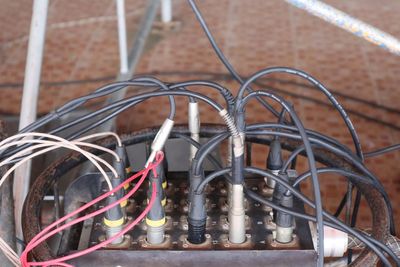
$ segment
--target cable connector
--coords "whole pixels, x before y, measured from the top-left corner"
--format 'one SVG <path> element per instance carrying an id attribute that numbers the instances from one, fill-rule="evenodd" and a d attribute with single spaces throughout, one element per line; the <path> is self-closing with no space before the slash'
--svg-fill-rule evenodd
<path id="1" fill-rule="evenodd" d="M 334 228 L 328 226 L 324 226 L 324 257 L 343 257 L 349 247 L 349 241 L 355 241 L 347 233 Z M 316 226 L 314 222 L 309 222 L 310 230 L 314 247 L 317 248 L 317 231 Z"/>
<path id="2" fill-rule="evenodd" d="M 231 243 L 240 244 L 246 241 L 245 221 L 245 211 L 244 204 L 243 185 L 233 184 L 232 187 L 231 205 L 229 214 L 230 218 L 228 218 L 229 222 L 229 240 Z"/>
<path id="3" fill-rule="evenodd" d="M 167 118 L 162 125 L 154 139 L 151 146 L 151 153 L 145 165 L 145 167 L 149 167 L 147 166 L 153 161 L 155 157 L 157 152 L 162 150 L 166 142 L 169 137 L 170 133 L 172 130 L 174 123 L 174 121 Z"/>
<path id="4" fill-rule="evenodd" d="M 282 150 L 280 141 L 276 139 L 275 139 L 270 143 L 270 148 L 267 159 L 267 169 L 269 169 L 274 175 L 278 175 L 280 170 L 281 169 L 283 165 L 282 154 Z M 276 183 L 273 179 L 269 178 L 266 179 L 267 183 L 267 186 L 271 188 L 275 188 Z"/>
<path id="5" fill-rule="evenodd" d="M 114 188 L 118 186 L 125 181 L 126 177 L 125 166 L 125 164 L 122 159 L 118 160 L 114 159 L 113 161 L 113 165 L 116 171 L 117 171 L 118 177 L 111 178 L 111 182 Z M 116 192 L 116 195 L 118 199 L 122 198 L 125 194 L 125 189 L 126 191 L 125 185 L 124 188 L 122 188 Z M 128 200 L 123 200 L 120 204 L 123 209 L 124 210 L 122 210 L 124 214 L 127 213 L 125 209 L 128 203 Z M 129 188 L 129 184 L 125 184 L 128 185 Z M 118 155 L 118 150 L 117 153 Z"/>
<path id="6" fill-rule="evenodd" d="M 276 216 L 276 241 L 280 243 L 288 243 L 292 241 L 293 239 L 293 216 L 287 213 L 278 210 Z M 285 195 L 285 193 L 282 197 L 280 205 L 287 208 L 292 209 L 293 207 L 293 197 L 290 193 L 290 195 Z"/>
<path id="7" fill-rule="evenodd" d="M 232 141 L 233 147 L 234 157 L 239 157 L 244 154 L 244 144 L 241 135 L 238 130 L 233 120 L 229 114 L 226 109 L 222 109 L 219 113 L 219 114 L 223 119 L 227 125 L 232 137 Z"/>
<path id="8" fill-rule="evenodd" d="M 196 102 L 189 102 L 188 111 L 188 123 L 189 129 L 191 136 L 191 138 L 197 142 L 199 142 L 200 138 L 200 117 L 198 103 Z M 191 144 L 190 149 L 190 159 L 192 160 L 197 152 L 197 148 Z"/>
<path id="9" fill-rule="evenodd" d="M 189 202 L 188 225 L 188 241 L 193 244 L 200 244 L 205 241 L 206 223 L 207 214 L 206 213 L 205 200 L 205 196 L 204 192 L 197 194 L 195 191 L 201 182 L 204 175 L 194 175 L 190 171 L 190 181 Z"/>
<path id="10" fill-rule="evenodd" d="M 285 193 L 287 190 L 283 185 L 279 184 L 277 184 L 272 196 L 272 202 L 278 205 L 280 205 Z M 279 173 L 278 176 L 283 180 L 287 182 L 289 181 L 289 177 L 288 177 L 287 173 Z M 277 210 L 273 209 L 274 221 L 276 221 L 276 211 Z"/>
<path id="11" fill-rule="evenodd" d="M 166 224 L 165 212 L 164 208 L 162 204 L 163 196 L 162 181 L 160 178 L 160 173 L 164 170 L 161 163 L 156 166 L 156 177 L 152 171 L 149 175 L 150 183 L 156 183 L 156 198 L 154 203 L 147 215 L 145 220 L 147 227 L 147 242 L 151 244 L 161 244 L 164 240 L 165 222 Z M 151 195 L 153 194 L 151 185 L 148 191 L 148 198 L 150 199 Z"/>
<path id="12" fill-rule="evenodd" d="M 113 236 L 121 231 L 125 222 L 124 216 L 120 205 L 117 205 L 112 208 L 106 211 L 105 216 L 103 220 L 103 222 L 105 226 L 107 239 L 111 238 Z M 111 195 L 107 198 L 107 205 L 109 205 L 117 201 L 117 196 L 118 195 L 115 194 Z M 121 236 L 113 241 L 112 244 L 119 244 L 123 242 L 124 238 L 125 237 Z"/>
<path id="13" fill-rule="evenodd" d="M 189 129 L 191 134 L 199 134 L 200 132 L 200 123 L 199 110 L 198 103 L 196 102 L 191 102 L 189 103 L 188 112 L 188 123 Z"/>
<path id="14" fill-rule="evenodd" d="M 124 164 L 125 170 L 125 177 L 127 177 L 131 175 L 132 171 L 130 164 L 130 162 L 127 150 L 125 145 L 120 145 L 122 146 L 117 145 L 115 149 L 115 151 L 119 157 L 120 157 Z"/>

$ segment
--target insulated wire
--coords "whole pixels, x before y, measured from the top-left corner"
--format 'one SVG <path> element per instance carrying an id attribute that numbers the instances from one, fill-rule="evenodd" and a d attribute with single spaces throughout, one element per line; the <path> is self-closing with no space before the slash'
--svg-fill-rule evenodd
<path id="1" fill-rule="evenodd" d="M 211 44 L 213 49 L 221 61 L 225 66 L 233 77 L 241 84 L 245 83 L 244 82 L 242 78 L 240 76 L 235 70 L 216 43 L 215 39 L 212 34 L 208 27 L 206 22 L 203 17 L 194 0 L 188 0 L 189 4 L 190 5 L 198 20 L 210 43 Z M 261 98 L 257 98 L 260 103 L 266 108 L 269 110 L 277 117 L 279 116 L 279 112 L 278 112 L 269 104 Z M 253 91 L 251 87 L 250 86 L 245 86 L 249 93 Z"/>
<path id="2" fill-rule="evenodd" d="M 15 266 L 18 267 L 20 267 L 20 261 L 18 256 L 12 248 L 1 238 L 0 239 L 0 249 L 11 263 Z"/>
<path id="3" fill-rule="evenodd" d="M 390 255 L 396 262 L 398 265 L 399 260 L 393 252 L 386 246 L 378 241 L 374 240 L 374 239 L 364 235 L 364 234 L 353 229 L 342 222 L 338 219 L 323 211 L 324 216 L 326 216 L 331 222 L 324 220 L 324 224 L 331 227 L 344 231 L 358 238 L 361 237 L 364 243 L 374 251 L 381 259 L 384 262 L 390 266 L 390 264 L 381 252 L 380 249 L 384 251 Z M 316 218 L 312 216 L 306 214 L 302 214 L 276 204 L 263 198 L 252 191 L 244 188 L 245 193 L 251 198 L 257 201 L 267 205 L 275 209 L 280 210 L 284 212 L 299 218 L 315 222 Z M 315 208 L 314 204 L 307 198 L 288 183 L 284 181 L 277 176 L 263 170 L 256 168 L 250 167 L 246 167 L 244 171 L 255 173 L 263 176 L 267 176 L 272 178 L 278 183 L 282 184 L 286 189 L 294 193 L 294 195 L 312 207 Z M 225 168 L 214 172 L 205 178 L 205 180 L 210 181 L 214 179 L 219 176 L 228 174 L 231 170 L 230 168 Z M 200 193 L 204 188 L 205 184 L 201 183 L 198 187 L 195 192 Z"/>
<path id="4" fill-rule="evenodd" d="M 13 167 L 8 170 L 0 180 L 0 186 L 4 183 L 5 179 L 19 166 L 23 163 L 35 157 L 56 149 L 63 148 L 74 150 L 81 153 L 91 161 L 102 174 L 110 190 L 112 189 L 112 185 L 110 179 L 98 162 L 102 163 L 113 173 L 114 177 L 118 177 L 116 170 L 105 160 L 76 146 L 76 145 L 81 143 L 85 146 L 91 146 L 96 147 L 95 145 L 78 142 L 75 144 L 73 142 L 72 145 L 49 141 L 39 140 L 20 140 L 13 143 L 19 143 L 23 144 L 29 142 L 34 143 L 38 143 L 40 144 L 35 146 L 25 149 L 29 151 L 33 149 L 43 148 L 45 149 L 40 150 L 25 157 L 21 160 L 16 163 Z M 15 157 L 19 157 L 26 153 L 24 150 L 17 153 L 13 156 L 7 159 L 0 163 L 0 167 L 8 164 L 7 160 L 11 160 Z M 102 148 L 101 151 L 106 149 Z"/>
<path id="5" fill-rule="evenodd" d="M 145 169 L 134 175 L 109 192 L 104 194 L 69 214 L 45 228 L 43 231 L 36 236 L 28 243 L 27 247 L 21 256 L 22 262 L 26 263 L 27 259 L 27 255 L 35 246 L 56 233 L 72 225 L 91 217 L 93 217 L 117 205 L 121 202 L 127 199 L 136 192 L 143 182 L 150 170 L 155 171 L 155 167 L 162 162 L 164 155 L 162 152 L 158 152 L 156 156 L 156 162 L 151 164 Z M 134 227 L 137 223 L 141 221 L 148 212 L 155 201 L 156 191 L 156 185 L 154 182 L 153 185 L 152 195 L 149 203 L 145 210 L 137 218 L 121 231 L 113 236 L 111 238 L 85 250 L 77 252 L 73 254 L 41 263 L 36 263 L 30 262 L 25 266 L 49 265 L 56 264 L 59 262 L 69 260 L 87 254 L 105 246 L 110 243 L 115 239 L 124 234 Z M 141 179 L 129 193 L 117 201 L 96 211 L 74 220 L 55 229 L 51 232 L 47 233 L 51 229 L 55 227 L 69 218 L 79 213 L 98 202 L 121 189 L 125 184 L 129 183 L 141 175 L 142 175 Z"/>
<path id="6" fill-rule="evenodd" d="M 319 183 L 318 176 L 316 169 L 316 164 L 310 141 L 308 136 L 301 121 L 294 110 L 292 108 L 284 99 L 268 92 L 262 91 L 258 91 L 250 93 L 244 98 L 242 100 L 243 90 L 241 95 L 239 90 L 237 98 L 236 107 L 236 111 L 243 112 L 245 106 L 251 98 L 258 96 L 262 96 L 270 98 L 279 103 L 290 115 L 294 123 L 298 129 L 300 135 L 306 151 L 309 168 L 310 168 L 315 202 L 315 210 L 317 221 L 317 232 L 318 240 L 317 238 L 318 250 L 317 249 L 318 258 L 317 265 L 322 267 L 324 262 L 324 240 L 322 206 L 322 201 Z M 262 71 L 258 74 L 253 76 L 247 80 L 245 84 L 249 84 L 259 76 L 256 75 L 261 75 Z"/>
<path id="7" fill-rule="evenodd" d="M 32 158 L 37 155 L 45 153 L 53 149 L 56 149 L 60 147 L 64 147 L 75 150 L 83 154 L 96 165 L 101 173 L 102 173 L 110 188 L 112 191 L 112 185 L 108 177 L 96 160 L 101 162 L 106 165 L 117 175 L 116 171 L 106 162 L 102 159 L 90 153 L 80 149 L 77 145 L 93 147 L 94 148 L 99 149 L 114 155 L 118 159 L 119 159 L 118 155 L 114 152 L 106 148 L 88 143 L 78 142 L 80 141 L 70 142 L 64 142 L 67 140 L 61 141 L 65 143 L 54 142 L 42 140 L 22 140 L 9 143 L 8 142 L 19 138 L 35 136 L 42 136 L 51 137 L 47 134 L 35 133 L 28 133 L 20 135 L 16 135 L 6 139 L 1 142 L 0 149 L 5 149 L 10 146 L 22 144 L 29 142 L 39 142 L 42 144 L 27 149 L 25 150 L 30 150 L 42 147 L 51 145 L 50 149 L 45 149 L 37 153 L 31 155 L 26 158 L 9 169 L 0 180 L 0 187 L 5 180 L 14 170 L 24 162 Z M 8 246 L 1 245 L 0 248 L 4 253 L 11 262 L 16 263 L 15 259 L 18 259 L 17 263 L 19 261 L 18 256 L 5 242 L 1 237 L 0 240 L 0 244 L 3 243 Z M 19 156 L 25 154 L 24 150 L 17 153 L 11 157 L 1 162 L 0 166 L 4 166 L 6 164 L 14 158 Z M 101 133 L 101 134 L 92 135 L 81 138 L 81 140 L 84 140 L 96 137 L 102 135 L 108 135 L 111 133 Z M 120 141 L 119 137 L 116 135 L 114 136 Z M 55 138 L 59 140 L 61 138 Z"/>
<path id="8" fill-rule="evenodd" d="M 358 156 L 363 160 L 363 156 L 360 139 L 350 118 L 344 109 L 329 90 L 320 82 L 309 74 L 305 72 L 293 68 L 283 67 L 271 67 L 259 71 L 250 77 L 240 88 L 237 95 L 237 100 L 236 105 L 238 106 L 243 96 L 247 86 L 258 79 L 267 75 L 274 73 L 282 73 L 291 74 L 305 79 L 310 82 L 323 93 L 327 97 L 334 107 L 339 113 L 343 119 L 352 137 L 355 148 Z"/>
<path id="9" fill-rule="evenodd" d="M 386 147 L 373 151 L 365 153 L 364 154 L 365 157 L 368 158 L 382 155 L 386 153 L 392 152 L 400 149 L 400 144 L 396 144 L 394 145 L 393 145 Z"/>

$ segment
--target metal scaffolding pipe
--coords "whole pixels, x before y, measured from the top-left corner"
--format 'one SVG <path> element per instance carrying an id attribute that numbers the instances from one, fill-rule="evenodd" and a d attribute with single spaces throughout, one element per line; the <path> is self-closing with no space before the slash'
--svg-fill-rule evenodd
<path id="1" fill-rule="evenodd" d="M 172 5 L 171 0 L 161 0 L 161 19 L 163 23 L 168 23 L 172 21 Z"/>
<path id="2" fill-rule="evenodd" d="M 19 127 L 20 130 L 36 120 L 37 112 L 37 106 L 39 93 L 41 70 L 45 39 L 46 28 L 49 0 L 35 0 L 33 3 L 33 9 L 30 32 L 24 80 Z M 13 188 L 14 190 L 14 196 L 16 232 L 17 237 L 22 238 L 21 217 L 23 203 L 29 189 L 30 181 L 31 163 L 30 161 L 22 165 L 15 171 Z"/>
<path id="3" fill-rule="evenodd" d="M 316 0 L 287 0 L 285 1 L 316 16 L 359 37 L 370 42 L 395 54 L 400 56 L 400 41 L 396 38 L 387 33 L 380 30 L 339 10 L 320 1 Z"/>
<path id="4" fill-rule="evenodd" d="M 118 34 L 120 61 L 120 73 L 127 73 L 128 71 L 128 61 L 127 42 L 126 29 L 125 8 L 125 0 L 116 0 L 117 13 L 118 21 Z"/>

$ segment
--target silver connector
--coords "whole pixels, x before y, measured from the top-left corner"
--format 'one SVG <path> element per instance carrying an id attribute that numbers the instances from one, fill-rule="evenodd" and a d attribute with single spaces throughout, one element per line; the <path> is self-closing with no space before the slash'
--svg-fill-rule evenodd
<path id="1" fill-rule="evenodd" d="M 274 189 L 276 184 L 276 181 L 268 177 L 266 177 L 266 183 L 268 187 Z M 271 170 L 271 172 L 272 174 L 277 175 L 279 174 L 279 170 Z"/>
<path id="2" fill-rule="evenodd" d="M 191 138 L 197 142 L 199 142 L 200 138 L 200 116 L 199 112 L 198 103 L 196 102 L 194 103 L 189 103 L 188 112 L 188 123 L 189 129 L 191 136 Z M 190 160 L 192 160 L 197 152 L 197 148 L 191 144 L 190 149 Z"/>
<path id="3" fill-rule="evenodd" d="M 156 135 L 151 145 L 151 153 L 144 167 L 148 167 L 151 162 L 155 159 L 156 155 L 157 152 L 162 150 L 165 144 L 169 137 L 169 135 L 173 127 L 174 123 L 174 121 L 167 118 L 162 125 Z"/>
<path id="4" fill-rule="evenodd" d="M 159 226 L 153 226 L 147 225 L 147 236 L 146 238 L 148 243 L 151 244 L 160 244 L 164 242 L 164 240 L 165 234 L 164 236 L 165 229 L 165 225 Z"/>
<path id="5" fill-rule="evenodd" d="M 285 227 L 277 226 L 276 229 L 276 236 L 275 238 L 277 242 L 282 243 L 288 243 L 292 241 L 293 239 L 293 227 Z"/>
<path id="6" fill-rule="evenodd" d="M 119 226 L 111 227 L 106 226 L 106 238 L 109 239 L 111 238 L 118 233 L 122 231 L 123 224 Z M 116 245 L 122 243 L 124 241 L 124 237 L 122 234 L 121 236 L 117 238 L 111 242 L 112 245 Z"/>

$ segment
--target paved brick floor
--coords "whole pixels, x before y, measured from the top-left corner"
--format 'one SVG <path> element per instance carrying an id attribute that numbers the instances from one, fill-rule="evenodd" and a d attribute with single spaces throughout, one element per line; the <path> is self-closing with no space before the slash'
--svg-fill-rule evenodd
<path id="1" fill-rule="evenodd" d="M 292 66 L 308 72 L 317 78 L 335 93 L 338 99 L 349 112 L 361 139 L 365 152 L 400 141 L 400 58 L 380 49 L 301 11 L 279 0 L 220 1 L 197 1 L 221 48 L 242 76 L 247 76 L 264 67 L 277 66 Z M 86 93 L 111 80 L 118 71 L 118 52 L 114 1 L 51 0 L 44 63 L 39 112 L 44 113 L 72 98 Z M 229 76 L 214 54 L 195 18 L 185 0 L 174 0 L 174 15 L 177 25 L 174 30 L 162 32 L 154 31 L 149 45 L 138 66 L 138 73 L 155 75 L 164 81 L 177 81 L 189 79 L 211 79 L 222 84 L 236 92 L 238 85 Z M 23 79 L 31 8 L 29 0 L 12 1 L 0 0 L 0 111 L 4 114 L 16 114 L 19 110 L 21 86 Z M 291 101 L 307 127 L 321 131 L 351 146 L 350 136 L 338 114 L 328 106 L 325 97 L 315 90 L 310 89 L 304 81 L 285 75 L 274 75 L 261 81 L 266 86 L 272 88 Z M 400 28 L 397 23 L 400 10 L 400 2 L 392 0 L 355 0 L 351 1 L 329 0 L 327 2 L 400 38 Z M 400 225 L 400 196 L 400 153 L 393 153 L 371 160 L 367 160 L 368 167 L 381 178 L 392 199 L 399 229 Z M 166 99 L 150 100 L 151 105 L 138 107 L 123 114 L 118 120 L 121 131 L 126 131 L 160 123 L 168 111 L 160 111 L 159 107 L 168 103 Z M 332 211 L 345 187 L 343 181 L 331 176 L 322 176 L 321 180 L 326 208 Z M 145 1 L 127 0 L 127 18 L 131 40 L 137 23 L 143 10 Z M 248 122 L 263 121 L 273 119 L 255 101 L 248 110 Z M 178 99 L 178 121 L 185 122 L 186 106 L 184 99 Z M 264 165 L 266 148 L 256 147 L 256 164 Z M 202 121 L 207 122 L 217 122 L 215 114 L 203 111 Z M 98 79 L 94 82 L 64 84 L 57 82 L 84 79 Z M 362 212 L 360 224 L 364 224 L 370 214 Z M 219 97 L 214 93 L 198 88 L 214 97 Z M 138 115 L 145 116 L 148 120 L 138 119 Z"/>

